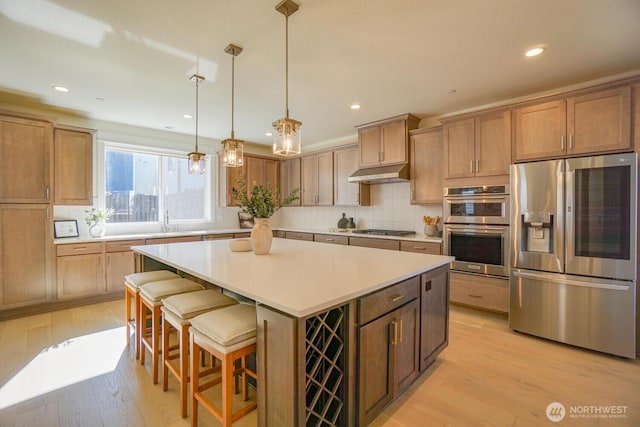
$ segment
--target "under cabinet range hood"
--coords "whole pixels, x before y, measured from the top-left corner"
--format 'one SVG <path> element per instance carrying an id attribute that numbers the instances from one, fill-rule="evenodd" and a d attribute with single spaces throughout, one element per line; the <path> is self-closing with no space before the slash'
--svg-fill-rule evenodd
<path id="1" fill-rule="evenodd" d="M 406 181 L 410 179 L 409 172 L 409 163 L 395 165 L 381 166 L 369 168 L 362 168 L 353 173 L 348 179 L 349 182 L 359 182 L 369 184 L 376 184 L 398 182 Z"/>

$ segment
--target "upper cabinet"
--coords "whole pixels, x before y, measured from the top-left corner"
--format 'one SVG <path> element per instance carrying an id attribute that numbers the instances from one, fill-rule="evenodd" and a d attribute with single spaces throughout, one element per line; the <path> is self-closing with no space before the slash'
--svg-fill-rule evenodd
<path id="1" fill-rule="evenodd" d="M 280 185 L 281 199 L 283 199 L 296 189 L 301 189 L 301 158 L 299 157 L 281 160 L 280 161 Z M 301 200 L 299 197 L 297 201 L 292 202 L 289 206 L 301 206 Z"/>
<path id="2" fill-rule="evenodd" d="M 93 140 L 94 130 L 75 128 L 67 128 L 55 127 L 54 132 L 54 169 L 55 180 L 54 203 L 58 205 L 92 205 L 93 171 Z"/>
<path id="3" fill-rule="evenodd" d="M 444 158 L 442 138 L 442 127 L 427 129 L 418 129 L 410 132 L 411 184 L 411 204 L 441 204 L 443 192 L 443 160 Z"/>
<path id="4" fill-rule="evenodd" d="M 479 114 L 469 118 L 444 121 L 443 131 L 445 166 L 445 178 L 460 178 L 503 175 L 508 175 L 511 158 L 510 150 L 511 146 L 511 111 L 506 111 Z"/>
<path id="5" fill-rule="evenodd" d="M 359 141 L 359 167 L 373 167 L 382 165 L 399 164 L 408 162 L 408 131 L 416 129 L 420 119 L 410 114 L 405 114 L 373 123 L 357 126 Z"/>
<path id="6" fill-rule="evenodd" d="M 521 108 L 515 111 L 515 160 L 519 161 L 625 150 L 631 149 L 631 87 L 626 86 L 586 94 L 565 99 L 538 104 Z"/>
<path id="7" fill-rule="evenodd" d="M 220 166 L 226 169 L 227 189 L 226 193 L 227 197 L 226 206 L 239 206 L 239 202 L 232 196 L 232 190 L 238 188 L 238 180 L 241 176 L 245 176 L 246 187 L 249 194 L 254 185 L 260 185 L 266 187 L 270 187 L 275 190 L 278 184 L 279 167 L 277 159 L 249 155 L 245 154 L 243 166 L 239 167 L 228 167 Z"/>
<path id="8" fill-rule="evenodd" d="M 333 203 L 333 152 L 332 151 L 304 156 L 302 157 L 301 172 L 302 180 L 301 197 L 303 206 L 331 206 Z"/>
<path id="9" fill-rule="evenodd" d="M 52 159 L 53 147 L 52 126 L 51 122 L 6 116 L 0 116 L 0 203 L 50 203 L 51 184 L 53 177 Z"/>
<path id="10" fill-rule="evenodd" d="M 370 205 L 370 187 L 368 184 L 349 182 L 348 177 L 358 169 L 358 147 L 354 146 L 333 151 L 333 162 L 334 177 L 333 181 L 334 189 L 334 205 L 347 206 L 366 206 Z"/>

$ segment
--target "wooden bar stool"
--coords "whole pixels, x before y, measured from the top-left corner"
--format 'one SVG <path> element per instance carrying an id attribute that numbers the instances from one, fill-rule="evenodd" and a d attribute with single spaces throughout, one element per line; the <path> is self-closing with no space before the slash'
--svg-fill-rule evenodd
<path id="1" fill-rule="evenodd" d="M 242 397 L 245 402 L 248 398 L 247 375 L 257 380 L 257 374 L 246 367 L 246 356 L 256 351 L 256 310 L 254 305 L 239 304 L 208 312 L 192 318 L 189 330 L 190 343 L 191 377 L 192 427 L 196 427 L 198 423 L 198 403 L 200 403 L 221 422 L 223 427 L 229 427 L 236 421 L 257 407 L 258 402 L 254 401 L 233 413 L 232 406 L 232 400 L 234 392 L 234 376 L 241 375 Z M 221 376 L 202 383 L 199 361 L 202 350 L 208 352 L 221 362 L 220 370 Z M 204 391 L 220 383 L 222 390 L 221 409 L 204 395 Z M 240 368 L 236 369 L 235 360 L 240 360 Z"/>
<path id="2" fill-rule="evenodd" d="M 141 320 L 141 324 L 145 323 L 144 327 L 141 327 L 140 340 L 140 357 L 141 365 L 145 365 L 145 349 L 148 349 L 152 356 L 153 384 L 158 384 L 158 361 L 160 349 L 160 336 L 162 299 L 174 295 L 202 290 L 203 286 L 190 280 L 183 278 L 178 278 L 148 283 L 139 287 L 140 303 L 140 311 L 138 315 Z M 151 323 L 150 328 L 146 325 L 147 311 L 151 316 Z"/>
<path id="3" fill-rule="evenodd" d="M 209 289 L 171 296 L 162 300 L 162 350 L 163 372 L 163 390 L 168 391 L 168 373 L 171 372 L 177 379 L 180 385 L 181 414 L 184 419 L 187 415 L 187 387 L 189 380 L 188 368 L 189 364 L 189 337 L 188 330 L 190 326 L 190 319 L 206 312 L 237 304 L 236 300 L 215 290 Z M 178 354 L 172 354 L 173 347 L 168 346 L 171 330 L 176 330 L 178 339 Z M 171 362 L 179 358 L 178 367 Z"/>
<path id="4" fill-rule="evenodd" d="M 124 277 L 125 291 L 125 304 L 126 328 L 127 346 L 130 341 L 131 328 L 133 328 L 135 337 L 134 338 L 135 357 L 137 360 L 140 356 L 140 349 L 139 345 L 141 328 L 140 327 L 141 321 L 138 317 L 140 300 L 139 295 L 139 287 L 148 283 L 165 280 L 179 278 L 180 276 L 167 270 L 152 271 L 130 274 Z M 133 317 L 132 314 L 132 302 L 133 304 Z"/>

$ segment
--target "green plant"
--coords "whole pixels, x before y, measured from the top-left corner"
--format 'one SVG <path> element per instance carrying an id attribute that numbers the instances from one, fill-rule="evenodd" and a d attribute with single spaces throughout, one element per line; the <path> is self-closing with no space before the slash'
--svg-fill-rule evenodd
<path id="1" fill-rule="evenodd" d="M 115 210 L 112 208 L 92 208 L 89 210 L 84 210 L 87 215 L 85 218 L 85 221 L 88 226 L 92 226 L 94 224 L 107 221 L 109 218 L 115 214 Z"/>
<path id="2" fill-rule="evenodd" d="M 260 185 L 253 184 L 250 194 L 247 191 L 245 177 L 241 175 L 237 182 L 238 188 L 232 188 L 232 194 L 234 198 L 240 202 L 242 211 L 249 214 L 255 218 L 270 218 L 280 207 L 285 206 L 299 199 L 299 188 L 295 189 L 280 202 L 281 198 L 279 187 L 273 192 L 269 182 L 267 182 L 267 187 Z"/>

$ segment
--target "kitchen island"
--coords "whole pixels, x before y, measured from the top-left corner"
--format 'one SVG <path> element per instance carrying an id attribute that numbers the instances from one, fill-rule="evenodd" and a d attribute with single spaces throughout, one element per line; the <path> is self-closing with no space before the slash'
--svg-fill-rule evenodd
<path id="1" fill-rule="evenodd" d="M 387 251 L 377 249 L 280 239 L 275 238 L 269 255 L 257 256 L 251 252 L 231 252 L 227 240 L 154 245 L 134 247 L 139 271 L 163 267 L 190 275 L 255 302 L 257 306 L 258 336 L 258 418 L 260 426 L 303 425 L 365 425 L 387 404 L 401 393 L 435 358 L 446 347 L 448 335 L 448 265 L 452 257 Z"/>

